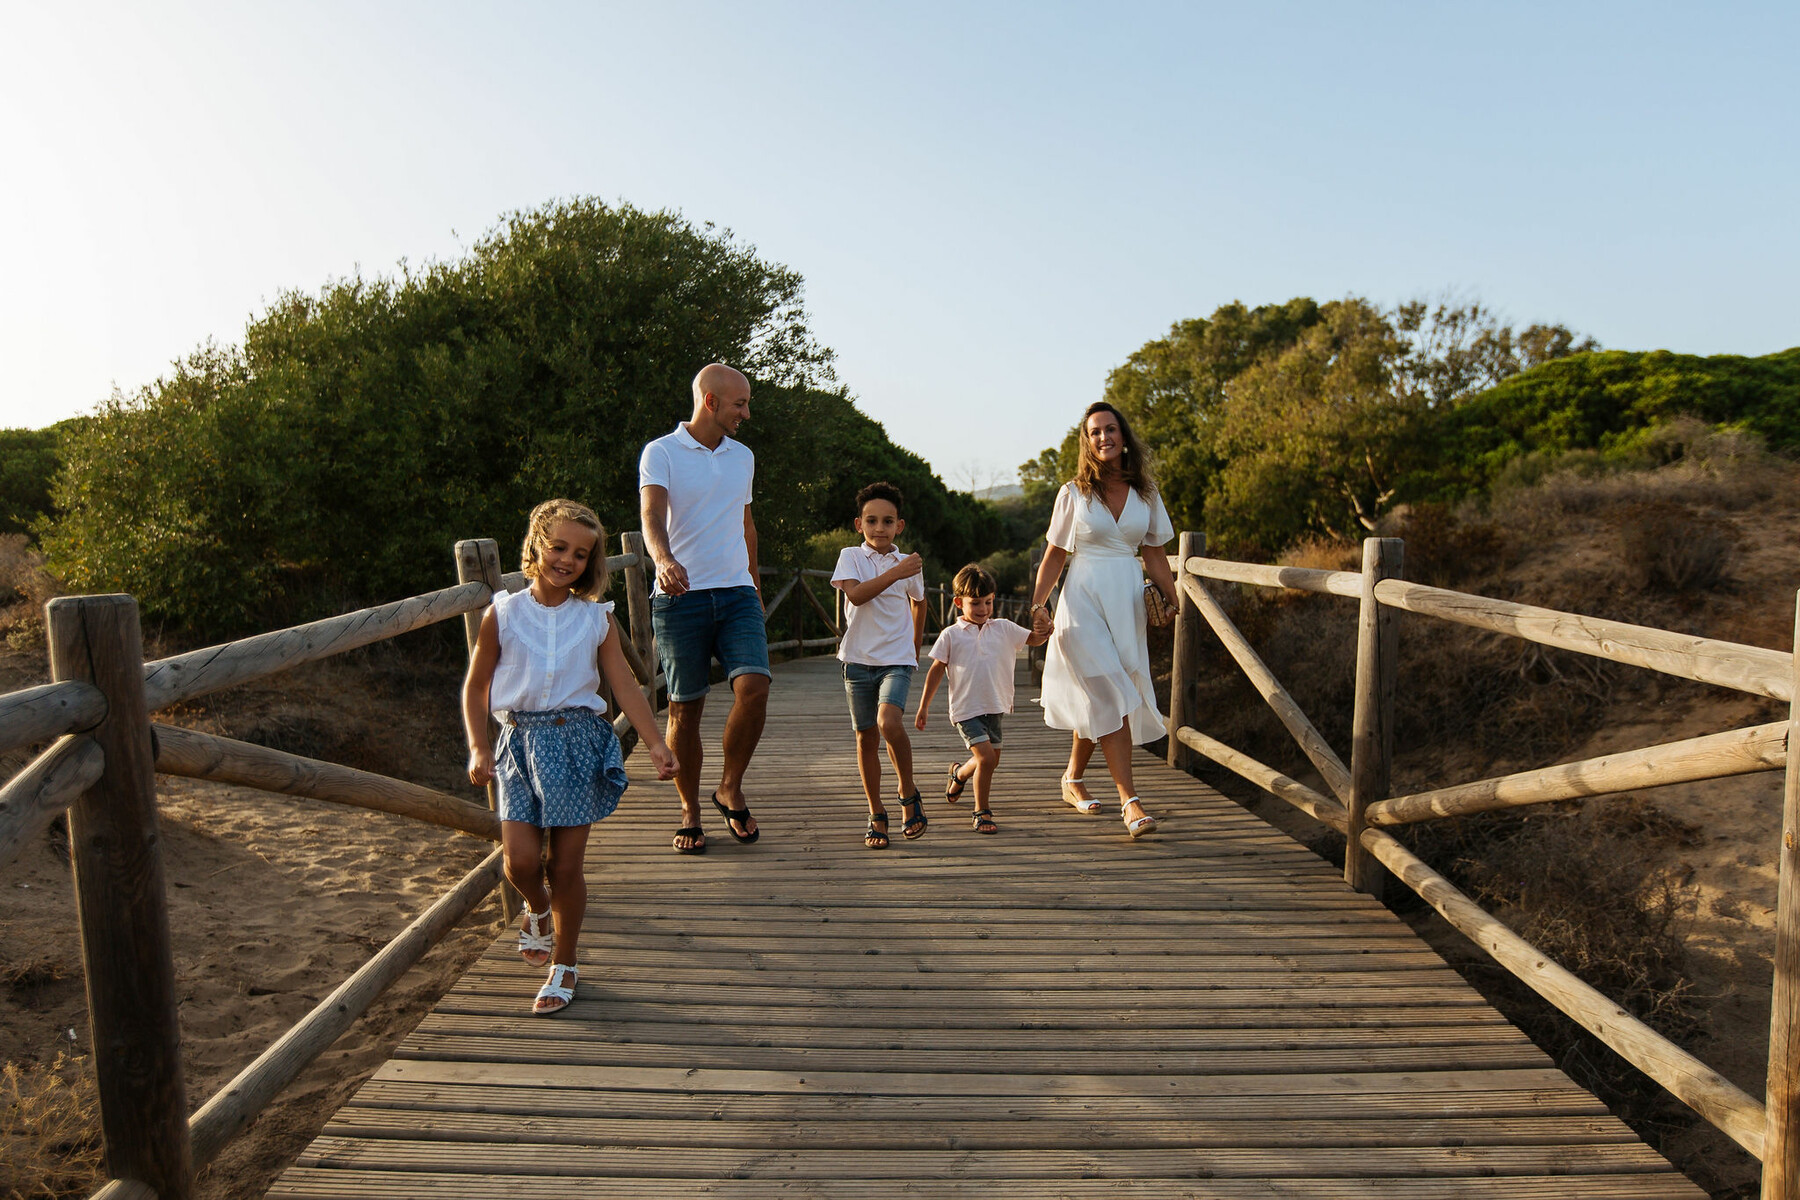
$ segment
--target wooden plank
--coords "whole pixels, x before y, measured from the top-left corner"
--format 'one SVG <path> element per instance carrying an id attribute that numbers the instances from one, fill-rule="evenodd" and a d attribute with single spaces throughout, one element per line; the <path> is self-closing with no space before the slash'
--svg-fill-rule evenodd
<path id="1" fill-rule="evenodd" d="M 99 781 L 104 771 L 105 755 L 98 743 L 86 734 L 71 734 L 60 737 L 0 788 L 0 867 L 13 861 L 25 847 L 34 843 L 58 815 Z"/>
<path id="2" fill-rule="evenodd" d="M 891 1178 L 862 1179 L 846 1172 L 832 1179 L 808 1180 L 709 1179 L 702 1186 L 690 1178 L 559 1175 L 553 1188 L 562 1195 L 604 1197 L 608 1200 L 661 1200 L 705 1195 L 713 1200 L 766 1200 L 775 1195 L 792 1200 L 889 1200 L 897 1194 L 954 1200 L 1044 1200 L 1047 1194 L 1063 1200 L 1315 1200 L 1704 1200 L 1704 1193 L 1672 1172 L 1639 1175 L 1442 1177 L 1421 1178 L 1385 1177 L 1303 1179 L 1278 1174 L 1259 1179 L 1060 1179 L 1049 1194 L 1041 1178 L 951 1180 L 926 1177 L 921 1163 L 920 1177 L 900 1186 Z M 453 1197 L 457 1200 L 519 1200 L 522 1192 L 520 1176 L 446 1172 L 395 1172 L 304 1168 L 289 1171 L 267 1195 L 288 1200 L 340 1200 L 350 1195 L 378 1200 Z M 880 1148 L 870 1148 L 862 1157 L 880 1155 Z"/>
<path id="3" fill-rule="evenodd" d="M 1262 565 L 1199 557 L 1188 557 L 1183 565 L 1189 573 L 1222 581 L 1335 595 L 1354 599 L 1360 597 L 1362 590 L 1362 577 L 1356 572 Z"/>

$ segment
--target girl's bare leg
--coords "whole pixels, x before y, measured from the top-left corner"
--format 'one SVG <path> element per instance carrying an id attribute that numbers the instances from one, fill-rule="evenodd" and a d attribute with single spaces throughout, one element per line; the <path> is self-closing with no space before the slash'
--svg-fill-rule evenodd
<path id="1" fill-rule="evenodd" d="M 545 886 L 542 859 L 544 838 L 542 830 L 528 822 L 508 820 L 501 823 L 504 872 L 507 880 L 520 895 L 526 908 L 540 914 L 549 908 L 550 896 Z"/>
<path id="2" fill-rule="evenodd" d="M 585 849 L 592 826 L 582 825 L 550 829 L 550 854 L 548 862 L 549 903 L 554 916 L 555 945 L 553 963 L 576 966 L 576 948 L 587 899 L 584 865 Z"/>

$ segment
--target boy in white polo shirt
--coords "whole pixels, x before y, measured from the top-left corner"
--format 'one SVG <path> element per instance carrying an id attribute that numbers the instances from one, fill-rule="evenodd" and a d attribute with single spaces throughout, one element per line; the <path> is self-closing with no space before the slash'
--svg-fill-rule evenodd
<path id="1" fill-rule="evenodd" d="M 921 556 L 899 553 L 893 542 L 906 525 L 901 518 L 902 492 L 890 483 L 880 482 L 866 486 L 856 495 L 857 513 L 853 526 L 864 536 L 861 544 L 841 550 L 831 584 L 843 591 L 846 602 L 846 626 L 839 648 L 851 718 L 857 742 L 858 768 L 871 816 L 864 844 L 871 849 L 888 848 L 888 815 L 881 796 L 880 743 L 884 741 L 897 776 L 905 838 L 922 837 L 928 824 L 913 778 L 911 745 L 904 726 L 904 709 L 922 643 L 924 604 Z"/>
<path id="2" fill-rule="evenodd" d="M 974 831 L 983 834 L 998 833 L 990 805 L 991 782 L 1000 756 L 1002 715 L 1013 711 L 1015 660 L 1020 646 L 1043 644 L 1049 637 L 992 615 L 997 587 L 993 576 L 974 562 L 959 570 L 952 585 L 960 619 L 938 634 L 914 724 L 919 731 L 926 728 L 930 704 L 941 681 L 949 674 L 949 714 L 971 755 L 969 761 L 950 763 L 945 797 L 954 804 L 971 778 L 975 785 Z"/>

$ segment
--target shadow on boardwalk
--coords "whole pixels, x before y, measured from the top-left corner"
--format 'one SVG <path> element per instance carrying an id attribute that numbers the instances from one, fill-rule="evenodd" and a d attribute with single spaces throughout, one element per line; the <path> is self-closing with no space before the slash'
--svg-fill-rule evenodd
<path id="1" fill-rule="evenodd" d="M 280 1197 L 764 1197 L 829 1196 L 1446 1198 L 1700 1197 L 1701 1193 L 1567 1078 L 1380 905 L 1349 890 L 1332 868 L 1204 785 L 1142 755 L 1138 780 L 1163 830 L 1132 844 L 1115 816 L 1081 818 L 1055 797 L 1068 741 L 1043 727 L 1023 687 L 993 798 L 1002 833 L 982 838 L 940 795 L 944 765 L 962 749 L 943 717 L 913 742 L 932 826 L 924 838 L 870 853 L 837 663 L 815 659 L 778 667 L 768 729 L 750 778 L 762 841 L 738 846 L 708 808 L 709 854 L 679 858 L 668 847 L 678 814 L 671 787 L 643 781 L 596 834 L 589 852 L 590 897 L 576 1004 L 555 1019 L 526 1013 L 539 978 L 500 938 L 268 1194 Z"/>

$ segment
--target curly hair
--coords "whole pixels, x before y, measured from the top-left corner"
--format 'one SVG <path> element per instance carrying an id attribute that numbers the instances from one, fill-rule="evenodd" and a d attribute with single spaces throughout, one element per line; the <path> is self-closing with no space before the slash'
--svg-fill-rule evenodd
<path id="1" fill-rule="evenodd" d="M 586 568 L 571 587 L 572 594 L 584 599 L 595 600 L 607 590 L 610 575 L 605 547 L 606 534 L 596 514 L 587 506 L 571 500 L 558 498 L 543 502 L 532 510 L 521 552 L 521 570 L 528 580 L 535 580 L 540 574 L 539 553 L 548 543 L 555 528 L 561 523 L 572 522 L 592 530 L 596 537 L 595 548 Z"/>
<path id="2" fill-rule="evenodd" d="M 861 515 L 863 507 L 872 499 L 886 500 L 894 506 L 897 515 L 902 513 L 904 505 L 903 493 L 898 487 L 886 481 L 878 481 L 865 486 L 856 493 L 855 500 L 857 515 Z"/>
<path id="3" fill-rule="evenodd" d="M 1123 446 L 1118 465 L 1119 475 L 1147 502 L 1156 489 L 1153 467 L 1148 453 L 1123 414 L 1109 402 L 1099 401 L 1088 406 L 1078 427 L 1078 463 L 1074 483 L 1083 494 L 1092 497 L 1098 493 L 1104 465 L 1091 447 L 1087 433 L 1087 419 L 1099 412 L 1110 413 L 1117 421 Z"/>

